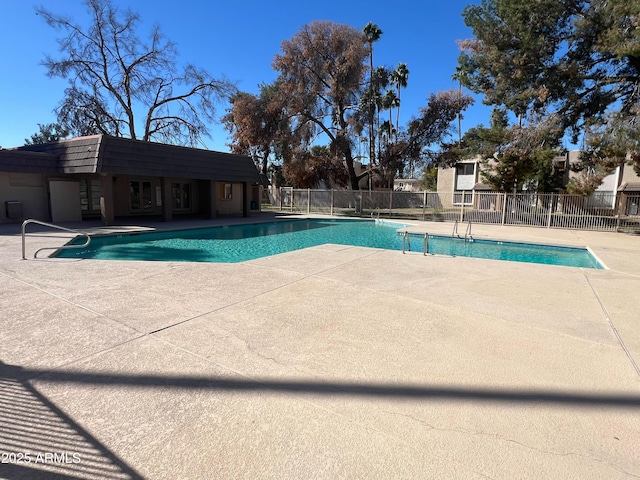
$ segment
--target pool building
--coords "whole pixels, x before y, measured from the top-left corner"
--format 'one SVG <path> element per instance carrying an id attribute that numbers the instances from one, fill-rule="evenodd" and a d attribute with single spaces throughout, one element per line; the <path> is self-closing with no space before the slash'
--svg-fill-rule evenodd
<path id="1" fill-rule="evenodd" d="M 91 218 L 100 218 L 104 224 L 113 224 L 115 217 L 149 216 L 168 221 L 179 216 L 194 216 L 204 218 L 214 218 L 220 215 L 249 216 L 251 212 L 260 210 L 261 180 L 259 173 L 250 157 L 201 149 L 133 140 L 105 135 L 93 135 L 43 144 L 31 145 L 0 151 L 0 223 L 15 222 L 27 218 L 56 222 L 78 221 Z"/>

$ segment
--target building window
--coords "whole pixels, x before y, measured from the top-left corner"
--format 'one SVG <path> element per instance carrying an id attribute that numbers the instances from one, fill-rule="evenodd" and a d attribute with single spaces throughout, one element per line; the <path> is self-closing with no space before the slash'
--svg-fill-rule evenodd
<path id="1" fill-rule="evenodd" d="M 475 164 L 473 163 L 460 163 L 456 165 L 456 172 L 457 176 L 468 175 L 474 175 L 474 170 Z"/>
<path id="2" fill-rule="evenodd" d="M 130 206 L 132 211 L 147 211 L 152 209 L 151 181 L 130 181 Z"/>
<path id="3" fill-rule="evenodd" d="M 475 187 L 476 181 L 476 163 L 456 163 L 455 170 L 454 191 L 453 198 L 453 205 L 471 205 L 473 202 L 473 194 L 472 192 Z"/>
<path id="4" fill-rule="evenodd" d="M 100 204 L 101 190 L 100 179 L 93 178 L 89 179 L 83 178 L 80 181 L 80 194 L 81 208 L 82 212 L 88 214 L 100 212 Z"/>
<path id="5" fill-rule="evenodd" d="M 225 184 L 220 184 L 220 199 L 225 200 L 230 200 L 233 198 L 232 193 L 232 184 L 228 183 L 223 183 Z"/>
<path id="6" fill-rule="evenodd" d="M 460 163 L 456 165 L 454 191 L 466 191 L 473 190 L 476 182 L 475 167 L 476 163 Z"/>
<path id="7" fill-rule="evenodd" d="M 176 182 L 172 184 L 172 201 L 174 210 L 178 210 L 187 211 L 191 209 L 191 187 L 190 183 L 182 183 Z"/>

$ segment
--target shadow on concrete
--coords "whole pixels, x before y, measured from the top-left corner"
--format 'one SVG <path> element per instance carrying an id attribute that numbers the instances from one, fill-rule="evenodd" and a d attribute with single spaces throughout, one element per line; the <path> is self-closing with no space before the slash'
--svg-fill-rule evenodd
<path id="1" fill-rule="evenodd" d="M 114 454 L 26 381 L 17 379 L 5 374 L 10 372 L 0 361 L 0 456 L 0 478 L 39 480 L 64 479 L 102 479 L 109 480 L 142 479 L 141 475 Z"/>
<path id="2" fill-rule="evenodd" d="M 265 392 L 271 391 L 304 394 L 335 396 L 374 397 L 431 401 L 450 401 L 524 404 L 567 405 L 578 407 L 610 407 L 640 410 L 640 395 L 609 393 L 591 393 L 584 391 L 482 388 L 437 386 L 433 387 L 411 384 L 404 385 L 342 382 L 294 381 L 263 379 L 247 380 L 218 377 L 146 375 L 129 375 L 37 369 L 24 369 L 20 367 L 5 365 L 0 362 L 0 376 L 4 370 L 10 372 L 13 378 L 37 378 L 45 382 L 71 384 L 112 385 L 169 389 L 204 389 L 224 391 Z"/>
<path id="3" fill-rule="evenodd" d="M 149 375 L 126 375 L 50 369 L 30 369 L 0 363 L 0 454 L 7 463 L 0 463 L 0 477 L 15 479 L 95 479 L 118 480 L 143 478 L 137 471 L 122 460 L 30 384 L 30 380 L 37 377 L 39 381 L 69 385 L 91 385 L 143 387 L 168 390 L 173 389 L 227 391 L 255 393 L 282 392 L 301 395 L 313 395 L 413 399 L 421 401 L 475 402 L 568 406 L 582 408 L 610 408 L 640 410 L 640 395 L 592 393 L 573 391 L 548 390 L 488 389 L 465 387 L 432 387 L 426 386 L 341 382 L 293 381 L 266 379 L 249 380 L 218 377 Z"/>
<path id="4" fill-rule="evenodd" d="M 110 258 L 122 260 L 189 262 L 229 262 L 227 250 L 218 243 L 214 244 L 209 241 L 222 242 L 267 237 L 276 234 L 293 233 L 328 228 L 332 225 L 302 220 L 289 222 L 258 223 L 238 226 L 234 225 L 154 232 L 149 235 L 139 232 L 128 234 L 93 237 L 90 245 L 80 249 L 60 249 L 50 256 L 59 259 L 91 259 Z M 76 237 L 65 243 L 65 247 L 84 243 L 86 239 L 82 237 Z M 207 241 L 205 246 L 198 241 Z M 279 249 L 272 253 L 281 253 Z M 245 245 L 245 249 L 252 248 Z"/>
<path id="5" fill-rule="evenodd" d="M 249 238 L 262 237 L 275 234 L 293 233 L 310 230 L 323 229 L 331 227 L 331 224 L 320 224 L 316 221 L 312 221 L 305 219 L 298 219 L 290 222 L 252 223 L 241 225 L 229 225 L 206 228 L 199 228 L 182 231 L 178 230 L 166 233 L 166 237 L 172 239 L 179 238 L 189 240 L 237 240 Z"/>
<path id="6" fill-rule="evenodd" d="M 132 260 L 143 261 L 202 262 L 211 261 L 216 256 L 212 253 L 197 249 L 181 248 L 175 248 L 166 246 L 146 245 L 127 246 L 126 244 L 115 244 L 109 252 L 110 255 L 115 255 L 118 260 Z M 48 258 L 63 259 L 92 259 L 96 258 L 100 259 L 101 251 L 94 249 L 90 246 L 85 249 L 73 250 L 73 249 L 57 251 L 56 256 Z"/>

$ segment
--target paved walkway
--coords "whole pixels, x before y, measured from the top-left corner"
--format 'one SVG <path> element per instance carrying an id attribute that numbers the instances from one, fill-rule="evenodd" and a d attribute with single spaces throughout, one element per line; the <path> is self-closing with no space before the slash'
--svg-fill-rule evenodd
<path id="1" fill-rule="evenodd" d="M 640 235 L 474 225 L 473 237 L 588 246 L 609 269 L 597 270 L 436 256 L 335 245 L 326 245 L 238 264 L 135 262 L 49 259 L 22 260 L 18 226 L 4 226 L 0 231 L 0 441 L 0 478 L 49 479 L 52 472 L 79 478 L 121 479 L 282 478 L 488 478 L 611 479 L 640 477 L 640 302 Z M 44 231 L 27 238 L 28 257 L 41 246 L 64 242 L 63 235 Z M 415 230 L 449 234 L 453 224 L 416 223 Z"/>

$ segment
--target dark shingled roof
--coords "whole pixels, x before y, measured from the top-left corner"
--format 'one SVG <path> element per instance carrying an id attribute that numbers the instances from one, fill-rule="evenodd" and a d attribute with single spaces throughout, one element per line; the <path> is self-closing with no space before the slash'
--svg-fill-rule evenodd
<path id="1" fill-rule="evenodd" d="M 0 172 L 7 172 L 34 173 L 48 173 L 53 174 L 62 172 L 58 164 L 58 156 L 51 154 L 38 152 L 22 151 L 15 149 L 9 149 L 5 150 L 0 150 Z"/>
<path id="2" fill-rule="evenodd" d="M 207 179 L 230 182 L 241 182 L 260 183 L 259 173 L 250 157 L 200 149 L 120 138 L 103 135 L 94 135 L 38 145 L 19 147 L 19 151 L 44 152 L 56 155 L 59 159 L 60 170 L 65 173 L 102 173 L 198 179 Z"/>
<path id="3" fill-rule="evenodd" d="M 55 155 L 58 159 L 60 171 L 64 173 L 97 173 L 96 168 L 98 154 L 102 136 L 100 135 L 83 137 L 42 144 L 29 145 L 17 148 L 18 150 L 27 151 L 44 152 Z"/>

